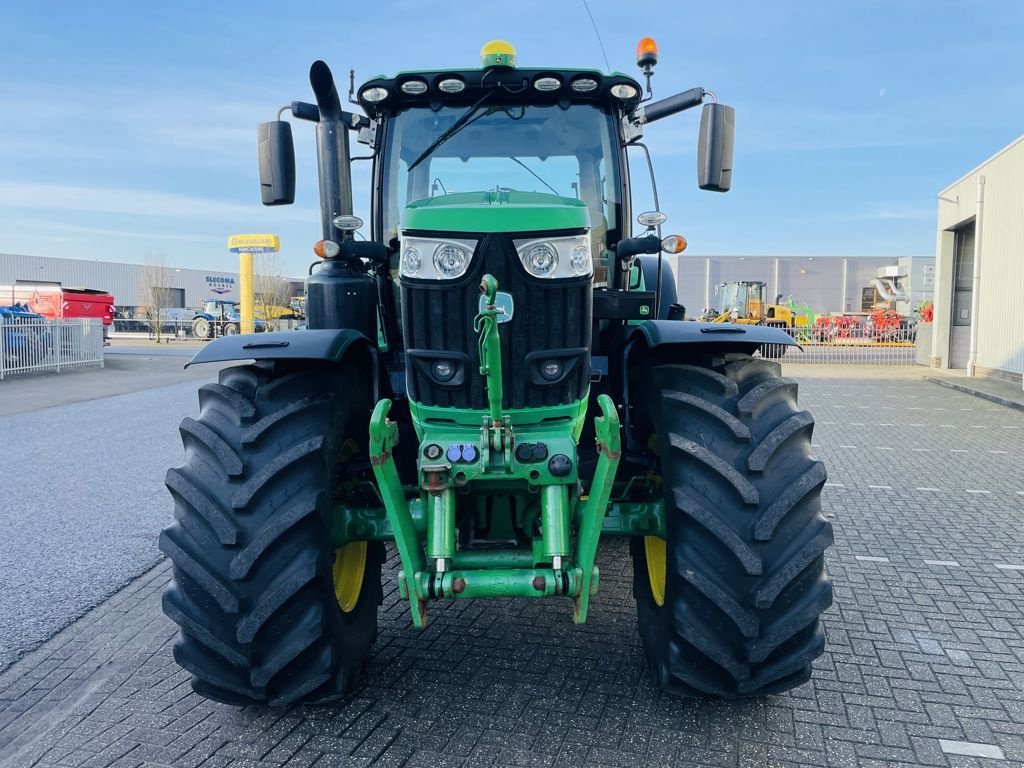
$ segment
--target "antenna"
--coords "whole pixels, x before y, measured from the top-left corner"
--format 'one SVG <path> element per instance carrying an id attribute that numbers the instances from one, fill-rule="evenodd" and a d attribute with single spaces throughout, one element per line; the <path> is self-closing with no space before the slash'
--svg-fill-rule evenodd
<path id="1" fill-rule="evenodd" d="M 349 89 L 348 98 L 349 102 L 354 104 L 358 104 L 358 101 L 354 98 L 355 90 L 355 72 L 354 68 L 350 68 L 349 77 Z"/>
<path id="2" fill-rule="evenodd" d="M 587 0 L 582 0 L 584 6 L 590 19 L 598 41 L 606 67 L 606 71 L 610 73 L 612 70 L 601 37 L 600 33 L 588 4 Z"/>

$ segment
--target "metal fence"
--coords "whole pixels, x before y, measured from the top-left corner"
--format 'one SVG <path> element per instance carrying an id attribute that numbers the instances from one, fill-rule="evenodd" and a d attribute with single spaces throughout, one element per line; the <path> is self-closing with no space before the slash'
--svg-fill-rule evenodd
<path id="1" fill-rule="evenodd" d="M 871 324 L 835 323 L 820 323 L 810 328 L 783 329 L 801 346 L 797 347 L 764 347 L 760 353 L 763 357 L 784 358 L 785 363 L 803 363 L 845 365 L 916 365 L 916 326 L 904 324 L 890 327 L 877 327 Z"/>
<path id="2" fill-rule="evenodd" d="M 97 318 L 69 319 L 29 318 L 0 318 L 0 381 L 8 376 L 21 373 L 53 371 L 60 372 L 67 369 L 94 366 L 103 367 L 104 341 L 102 320 Z"/>
<path id="3" fill-rule="evenodd" d="M 110 331 L 111 338 L 128 339 L 143 339 L 154 340 L 158 337 L 156 323 L 141 319 L 126 319 L 116 318 Z M 186 319 L 167 319 L 160 322 L 160 341 L 171 342 L 177 340 L 195 340 L 204 338 L 196 336 L 192 320 Z M 266 330 L 293 330 L 303 324 L 304 319 L 277 319 L 270 324 L 261 320 L 257 326 L 257 333 Z M 215 322 L 207 325 L 207 339 L 240 332 L 239 324 L 234 322 Z"/>

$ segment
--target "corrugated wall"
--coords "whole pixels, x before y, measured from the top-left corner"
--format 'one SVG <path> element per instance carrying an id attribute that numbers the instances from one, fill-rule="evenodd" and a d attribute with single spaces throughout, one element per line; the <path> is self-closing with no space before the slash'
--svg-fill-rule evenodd
<path id="1" fill-rule="evenodd" d="M 11 285 L 19 281 L 32 282 L 56 282 L 65 287 L 80 287 L 106 290 L 114 296 L 116 305 L 133 307 L 143 304 L 141 285 L 145 266 L 121 263 L 7 254 L 0 254 L 0 285 Z M 184 289 L 186 307 L 197 307 L 211 297 L 237 301 L 238 274 L 231 272 L 200 270 L 167 266 L 168 285 L 162 287 Z M 6 303 L 1 296 L 0 303 Z"/>
<path id="2" fill-rule="evenodd" d="M 693 257 L 683 254 L 675 261 L 679 299 L 692 317 L 707 306 L 705 295 L 710 293 L 710 305 L 718 306 L 715 288 L 719 283 L 749 280 L 767 282 L 768 300 L 774 300 L 776 294 L 781 293 L 785 301 L 791 295 L 796 302 L 806 304 L 816 313 L 861 311 L 861 289 L 870 286 L 880 267 L 911 261 L 932 262 L 932 257 L 898 258 L 878 257 L 776 257 L 754 256 Z M 846 272 L 844 292 L 844 264 Z"/>
<path id="3" fill-rule="evenodd" d="M 979 175 L 985 176 L 985 202 L 981 233 L 981 281 L 978 318 L 978 366 L 1024 374 L 1024 135 L 942 192 L 938 204 L 938 225 L 936 271 L 936 354 L 942 366 L 948 366 L 953 262 L 953 238 L 950 231 L 971 221 L 976 215 Z"/>

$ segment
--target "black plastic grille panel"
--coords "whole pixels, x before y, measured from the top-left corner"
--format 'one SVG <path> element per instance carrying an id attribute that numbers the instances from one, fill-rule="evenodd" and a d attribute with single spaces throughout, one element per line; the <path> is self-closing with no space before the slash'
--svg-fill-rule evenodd
<path id="1" fill-rule="evenodd" d="M 592 318 L 592 278 L 545 280 L 531 277 L 523 269 L 509 235 L 481 235 L 468 274 L 458 280 L 443 282 L 402 279 L 401 293 L 409 395 L 415 401 L 426 405 L 479 409 L 488 408 L 473 322 L 479 308 L 479 283 L 485 272 L 494 275 L 502 292 L 510 293 L 514 302 L 513 320 L 499 325 L 501 340 L 505 408 L 537 407 L 571 403 L 586 393 L 590 375 L 590 353 Z M 457 371 L 447 382 L 438 380 L 432 373 L 433 362 L 442 357 L 455 362 Z M 557 359 L 563 364 L 563 375 L 553 382 L 545 381 L 538 370 L 547 359 Z M 534 353 L 552 351 L 551 358 Z M 416 233 L 437 237 L 436 233 Z M 528 236 L 517 232 L 516 238 Z"/>

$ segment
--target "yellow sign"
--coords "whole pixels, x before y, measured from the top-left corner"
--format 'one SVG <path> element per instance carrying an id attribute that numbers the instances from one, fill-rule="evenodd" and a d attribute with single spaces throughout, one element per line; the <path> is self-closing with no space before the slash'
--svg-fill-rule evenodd
<path id="1" fill-rule="evenodd" d="M 244 234 L 230 236 L 228 240 L 228 247 L 231 252 L 238 253 L 263 253 L 276 252 L 280 250 L 280 241 L 278 235 L 268 234 Z"/>

